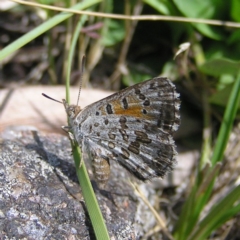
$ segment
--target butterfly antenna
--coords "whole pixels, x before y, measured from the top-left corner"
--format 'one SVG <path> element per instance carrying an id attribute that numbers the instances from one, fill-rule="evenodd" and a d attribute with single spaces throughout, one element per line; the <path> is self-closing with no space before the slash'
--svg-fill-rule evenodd
<path id="1" fill-rule="evenodd" d="M 80 83 L 78 96 L 77 101 L 77 106 L 78 106 L 80 95 L 81 90 L 82 86 L 82 81 L 84 72 L 85 62 L 86 58 L 85 55 L 82 57 L 82 61 L 80 73 Z"/>
<path id="2" fill-rule="evenodd" d="M 42 94 L 43 96 L 49 99 L 62 104 L 64 103 L 62 102 L 52 98 L 49 96 L 43 93 Z"/>

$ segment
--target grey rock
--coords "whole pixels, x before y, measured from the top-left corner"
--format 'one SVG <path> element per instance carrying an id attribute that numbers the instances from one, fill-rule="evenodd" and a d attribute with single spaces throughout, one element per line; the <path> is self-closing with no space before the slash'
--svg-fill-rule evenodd
<path id="1" fill-rule="evenodd" d="M 68 138 L 60 135 L 54 134 L 42 135 L 38 132 L 34 130 L 25 132 L 22 128 L 20 132 L 15 131 L 1 134 L 0 145 L 0 239 L 95 239 L 92 226 L 87 212 L 78 182 L 72 157 L 70 145 Z M 111 239 L 135 239 L 139 234 L 135 232 L 134 227 L 136 216 L 138 200 L 134 193 L 132 188 L 126 179 L 130 178 L 127 172 L 115 163 L 111 163 L 112 173 L 110 180 L 104 190 L 98 188 L 93 180 L 93 186 L 110 235 Z"/>

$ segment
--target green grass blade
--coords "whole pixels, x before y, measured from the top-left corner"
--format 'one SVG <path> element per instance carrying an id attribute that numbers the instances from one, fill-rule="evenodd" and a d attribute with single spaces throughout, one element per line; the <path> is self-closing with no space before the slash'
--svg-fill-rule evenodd
<path id="1" fill-rule="evenodd" d="M 183 207 L 183 209 L 179 219 L 177 225 L 174 235 L 177 239 L 186 239 L 190 236 L 191 232 L 196 231 L 196 227 L 200 231 L 198 223 L 198 219 L 210 196 L 214 185 L 215 176 L 209 185 L 204 190 L 200 196 L 196 190 L 196 186 L 201 187 L 201 183 L 200 185 L 196 183 L 191 192 L 188 199 Z M 213 165 L 212 170 L 214 171 L 216 163 L 222 160 L 223 156 L 229 137 L 236 114 L 238 105 L 240 100 L 240 73 L 235 82 L 230 96 L 228 102 L 224 115 L 223 119 L 214 151 L 211 161 Z M 209 229 L 208 232 L 215 230 L 213 229 Z M 213 175 L 217 174 L 212 172 Z M 215 226 L 214 223 L 211 227 Z"/>
<path id="2" fill-rule="evenodd" d="M 42 24 L 31 31 L 27 33 L 0 51 L 0 61 L 2 60 L 20 48 L 36 38 L 37 37 L 47 31 L 61 22 L 67 19 L 73 15 L 73 13 L 69 13 L 63 12 L 59 14 L 58 14 L 52 18 L 43 23 Z M 99 0 L 87 0 L 89 1 L 84 1 L 72 7 L 71 9 L 78 10 L 82 10 L 88 8 L 97 3 L 101 1 Z"/>
<path id="3" fill-rule="evenodd" d="M 211 161 L 213 168 L 214 168 L 217 163 L 218 162 L 222 161 L 227 144 L 232 128 L 234 119 L 235 119 L 240 99 L 240 73 L 237 77 L 231 92 L 226 108 L 223 119 L 218 136 L 215 146 L 215 147 Z M 214 178 L 205 192 L 199 199 L 200 203 L 200 210 L 204 207 L 210 196 L 211 195 L 214 184 L 215 178 Z"/>
<path id="4" fill-rule="evenodd" d="M 78 178 L 82 191 L 86 206 L 90 217 L 95 234 L 97 240 L 110 240 L 106 226 L 101 212 L 95 195 L 85 166 L 84 161 L 81 161 L 81 155 L 79 147 L 74 146 L 76 147 L 73 147 L 73 155 L 75 162 L 76 169 Z"/>
<path id="5" fill-rule="evenodd" d="M 74 52 L 76 47 L 77 41 L 79 37 L 80 32 L 83 25 L 87 19 L 87 16 L 85 15 L 83 15 L 77 25 L 73 35 L 72 40 L 69 51 L 68 58 L 67 62 L 68 62 L 67 68 L 66 81 L 66 99 L 69 104 L 69 92 L 70 82 L 71 72 L 72 64 L 74 56 Z"/>
<path id="6" fill-rule="evenodd" d="M 181 213 L 175 228 L 173 236 L 174 236 L 174 239 L 179 240 L 185 240 L 188 235 L 188 233 L 194 226 L 197 219 L 194 220 L 194 216 L 193 212 L 195 208 L 195 200 L 196 188 L 194 185 L 191 190 L 192 190 L 187 199 L 181 211 Z M 191 219 L 191 221 L 188 220 Z"/>
<path id="7" fill-rule="evenodd" d="M 106 225 L 101 212 L 89 178 L 84 162 L 81 158 L 81 153 L 80 148 L 72 144 L 74 161 L 75 161 L 75 165 L 78 178 L 82 191 L 85 202 L 92 224 L 95 233 L 96 239 L 101 240 L 106 240 L 110 239 L 108 233 Z M 69 99 L 69 90 L 70 80 L 71 68 L 75 50 L 77 42 L 81 29 L 87 18 L 87 16 L 83 15 L 77 25 L 73 35 L 72 40 L 69 51 L 68 60 L 67 72 L 66 89 L 66 96 L 67 102 Z"/>
<path id="8" fill-rule="evenodd" d="M 232 89 L 224 115 L 222 124 L 220 129 L 215 147 L 211 161 L 214 166 L 218 161 L 222 161 L 224 153 L 232 128 L 233 124 L 239 104 L 240 98 L 240 74 L 238 74 L 238 75 Z"/>
<path id="9" fill-rule="evenodd" d="M 238 186 L 235 188 L 223 198 L 220 202 L 215 205 L 209 213 L 200 223 L 198 227 L 195 231 L 188 239 L 189 240 L 198 240 L 205 239 L 210 235 L 212 231 L 216 229 L 231 218 L 232 217 L 238 213 L 240 209 L 240 204 L 236 205 L 238 206 L 233 206 L 236 201 L 239 201 L 240 191 L 240 186 Z"/>

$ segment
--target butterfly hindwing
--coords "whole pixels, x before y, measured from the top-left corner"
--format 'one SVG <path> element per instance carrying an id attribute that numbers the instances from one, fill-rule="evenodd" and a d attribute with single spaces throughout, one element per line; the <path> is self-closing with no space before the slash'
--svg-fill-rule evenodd
<path id="1" fill-rule="evenodd" d="M 126 118 L 126 125 L 124 129 L 116 122 L 116 118 L 109 116 L 108 119 L 111 124 L 104 124 L 104 122 L 107 118 L 106 116 L 97 118 L 99 119 L 99 124 L 93 124 L 91 117 L 81 125 L 86 129 L 91 129 L 91 131 L 84 136 L 84 142 L 88 143 L 90 151 L 94 151 L 98 158 L 114 160 L 118 161 L 123 166 L 131 172 L 137 177 L 142 180 L 150 179 L 156 177 L 163 177 L 166 172 L 172 169 L 172 167 L 175 162 L 175 158 L 176 154 L 174 142 L 170 134 L 162 131 L 159 128 L 150 126 L 148 123 L 139 121 L 139 120 L 132 117 L 122 116 Z M 91 161 L 94 161 L 94 157 L 92 157 Z M 98 153 L 95 149 L 99 149 Z"/>

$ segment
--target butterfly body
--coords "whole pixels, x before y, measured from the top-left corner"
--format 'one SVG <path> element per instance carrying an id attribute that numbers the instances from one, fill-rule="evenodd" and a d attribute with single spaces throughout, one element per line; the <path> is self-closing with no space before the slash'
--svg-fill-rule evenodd
<path id="1" fill-rule="evenodd" d="M 88 157 L 92 162 L 95 177 L 99 183 L 103 185 L 107 182 L 110 172 L 110 161 L 115 160 L 141 180 L 147 180 L 156 177 L 163 177 L 167 171 L 171 170 L 176 160 L 176 154 L 175 145 L 172 136 L 173 132 L 177 130 L 180 122 L 179 107 L 180 106 L 179 95 L 175 90 L 175 87 L 169 79 L 159 77 L 134 85 L 88 106 L 81 110 L 78 106 L 70 105 L 64 102 L 66 111 L 70 120 L 69 128 L 73 135 L 75 140 L 82 149 L 83 153 L 88 153 Z"/>

